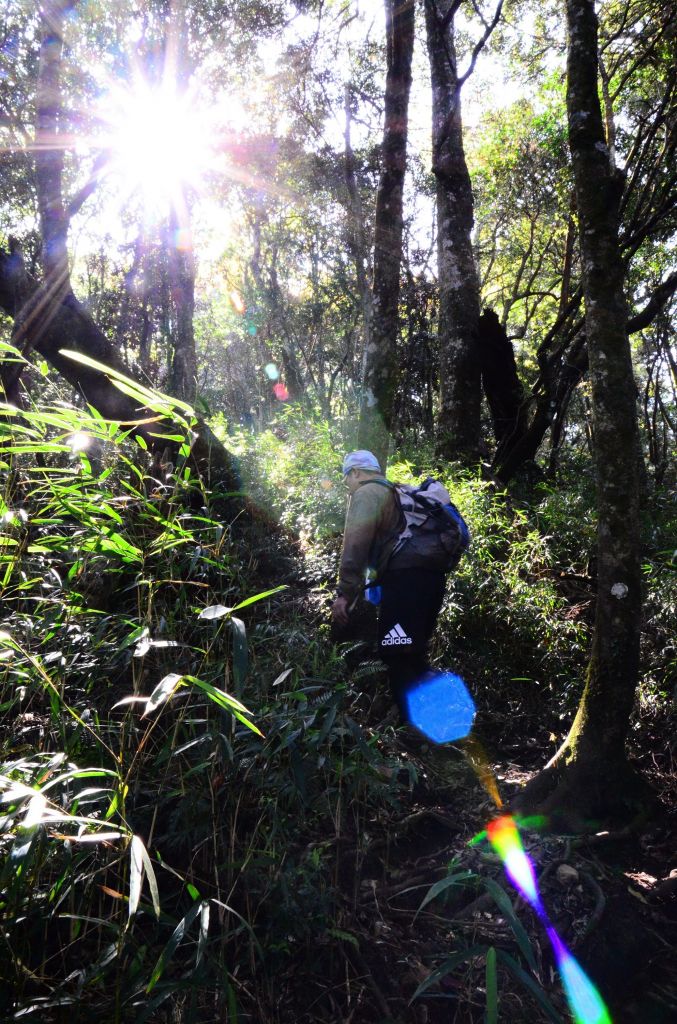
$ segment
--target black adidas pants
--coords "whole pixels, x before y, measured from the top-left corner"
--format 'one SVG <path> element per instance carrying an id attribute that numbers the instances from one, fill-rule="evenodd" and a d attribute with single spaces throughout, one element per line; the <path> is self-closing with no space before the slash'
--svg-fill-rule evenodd
<path id="1" fill-rule="evenodd" d="M 443 600 L 445 587 L 445 572 L 419 568 L 387 571 L 381 579 L 382 595 L 378 619 L 378 648 L 380 658 L 387 666 L 392 697 L 398 707 L 403 723 L 407 720 L 405 697 L 408 690 L 418 683 L 431 669 L 428 659 L 428 647 Z"/>

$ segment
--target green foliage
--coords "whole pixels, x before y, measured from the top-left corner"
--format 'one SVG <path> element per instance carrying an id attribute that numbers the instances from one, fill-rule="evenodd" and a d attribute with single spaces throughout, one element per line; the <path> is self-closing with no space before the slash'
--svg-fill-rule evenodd
<path id="1" fill-rule="evenodd" d="M 485 994 L 485 1023 L 490 1024 L 498 1020 L 499 990 L 499 978 L 504 984 L 508 975 L 512 975 L 539 1006 L 547 1019 L 557 1024 L 563 1024 L 563 1018 L 549 996 L 543 974 L 538 965 L 539 956 L 525 928 L 515 913 L 510 898 L 503 888 L 490 877 L 461 870 L 458 864 L 451 864 L 448 876 L 431 887 L 421 905 L 421 909 L 442 894 L 448 897 L 451 886 L 471 887 L 475 891 L 484 889 L 496 904 L 496 910 L 502 917 L 503 930 L 508 932 L 507 940 L 516 946 L 521 960 L 517 960 L 504 948 L 497 948 L 492 944 L 475 943 L 456 950 L 441 961 L 418 987 L 411 1001 L 421 997 L 450 974 L 464 970 L 468 981 L 478 974 L 478 969 L 484 966 Z"/>
<path id="2" fill-rule="evenodd" d="M 139 467 L 146 457 L 132 435 L 94 413 L 62 406 L 24 411 L 2 406 L 2 541 L 0 557 L 5 602 L 0 654 L 0 704 L 5 720 L 14 720 L 0 748 L 3 814 L 0 845 L 3 855 L 3 932 L 18 972 L 7 992 L 3 1013 L 16 1006 L 48 1013 L 54 1007 L 95 999 L 106 1021 L 113 1002 L 138 1006 L 134 988 L 143 982 L 148 994 L 165 980 L 165 996 L 177 986 L 167 981 L 170 962 L 178 957 L 180 925 L 200 916 L 196 970 L 206 971 L 209 925 L 208 902 L 191 896 L 191 880 L 157 872 L 165 865 L 157 846 L 181 842 L 181 829 L 168 834 L 155 824 L 157 808 L 179 811 L 184 836 L 207 810 L 186 791 L 201 778 L 206 792 L 216 764 L 245 733 L 262 736 L 241 700 L 223 686 L 244 693 L 250 657 L 247 625 L 233 613 L 249 615 L 259 601 L 274 598 L 283 587 L 248 594 L 228 530 L 203 507 L 191 511 L 186 499 L 203 493 L 190 470 L 186 427 L 174 413 L 174 428 L 184 440 L 185 453 L 172 475 L 158 478 Z M 164 952 L 153 968 L 153 948 L 137 932 L 151 909 L 160 935 L 171 925 Z M 49 962 L 70 933 L 57 979 Z M 230 607 L 210 603 L 212 587 L 230 601 Z M 142 398 L 161 405 L 162 398 L 144 391 Z M 138 822 L 149 842 L 144 842 L 129 822 Z"/>
<path id="3" fill-rule="evenodd" d="M 243 431 L 227 437 L 228 444 L 240 457 L 245 490 L 259 506 L 284 527 L 292 530 L 304 540 L 311 543 L 325 536 L 338 533 L 342 528 L 345 496 L 341 473 L 342 456 L 338 454 L 339 430 L 316 410 L 294 404 L 282 408 L 266 430 L 254 435 Z"/>
<path id="4" fill-rule="evenodd" d="M 298 611 L 280 618 L 285 586 L 260 586 L 252 567 L 259 547 L 268 545 L 279 556 L 279 538 L 266 533 L 236 544 L 228 521 L 212 516 L 201 483 L 190 471 L 189 442 L 182 463 L 160 472 L 134 436 L 94 414 L 62 404 L 22 412 L 5 405 L 2 411 L 2 568 L 5 601 L 0 648 L 0 706 L 5 721 L 13 721 L 0 746 L 0 848 L 5 896 L 0 904 L 5 947 L 2 1014 L 39 1013 L 45 1021 L 75 1002 L 94 1020 L 154 1020 L 163 1003 L 185 999 L 195 1021 L 213 993 L 234 1022 L 242 996 L 232 977 L 238 964 L 258 962 L 271 978 L 302 950 L 315 962 L 317 937 L 339 931 L 332 848 L 356 812 L 365 819 L 397 797 L 382 773 L 383 757 L 370 734 L 345 713 L 344 663 Z M 296 461 L 271 431 L 243 460 L 262 467 L 257 488 L 281 514 L 303 509 L 309 523 L 327 497 L 319 485 L 305 487 L 332 463 L 327 425 L 303 421 L 289 412 L 284 421 L 302 456 Z M 172 427 L 186 439 L 190 409 Z M 143 390 L 143 402 L 162 405 L 164 398 Z M 289 480 L 296 491 L 276 489 Z"/>
<path id="5" fill-rule="evenodd" d="M 499 702 L 520 710 L 520 714 L 538 713 L 548 692 L 579 691 L 589 635 L 587 622 L 570 614 L 570 606 L 559 586 L 566 552 L 557 530 L 560 507 L 551 508 L 546 499 L 531 509 L 517 505 L 508 495 L 496 493 L 492 485 L 467 475 L 453 474 L 445 481 L 454 501 L 461 510 L 471 530 L 471 547 L 451 579 L 441 617 L 437 655 L 442 664 L 458 665 L 474 693 L 489 709 Z M 586 509 L 585 499 L 575 497 Z"/>
<path id="6" fill-rule="evenodd" d="M 3 409 L 2 571 L 6 604 L 0 655 L 0 707 L 7 722 L 0 769 L 3 809 L 0 836 L 5 897 L 0 908 L 7 949 L 5 1013 L 40 1012 L 45 1020 L 75 1000 L 93 1020 L 150 1021 L 180 1003 L 196 1021 L 213 998 L 232 1021 L 247 1014 L 252 1000 L 237 980 L 255 968 L 271 1007 L 290 968 L 312 979 L 328 972 L 336 943 L 360 952 L 363 940 L 345 911 L 341 878 L 347 841 L 355 864 L 368 857 L 373 824 L 401 809 L 402 790 L 382 732 L 365 726 L 362 708 L 380 683 L 368 663 L 350 678 L 315 603 L 334 582 L 345 496 L 339 475 L 343 427 L 290 404 L 266 432 L 225 435 L 239 454 L 252 520 L 243 536 L 241 516 L 216 518 L 189 462 L 158 472 L 132 434 L 63 403 L 36 410 Z M 567 588 L 572 578 L 585 586 L 594 544 L 590 480 L 573 466 L 558 488 L 541 485 L 530 507 L 450 466 L 445 482 L 472 529 L 473 545 L 450 582 L 434 650 L 436 661 L 462 671 L 491 731 L 526 730 L 571 710 L 581 683 L 589 634 L 589 599 L 573 606 Z M 515 956 L 491 942 L 458 950 L 440 969 L 483 971 L 487 1020 L 496 1019 L 509 976 L 526 989 L 546 1017 L 555 1018 L 535 968 L 532 940 L 495 882 L 483 879 L 516 944 Z M 652 634 L 664 643 L 674 602 L 669 550 L 674 506 L 657 496 L 645 560 Z M 668 643 L 657 658 L 653 641 L 646 648 L 653 670 L 643 691 L 645 704 L 657 714 L 675 657 Z M 417 480 L 426 473 L 426 453 L 421 449 L 391 464 L 394 479 Z M 280 525 L 301 537 L 302 562 L 287 576 Z M 424 906 L 476 881 L 463 872 L 435 883 Z M 405 764 L 408 786 L 416 783 L 416 768 Z"/>

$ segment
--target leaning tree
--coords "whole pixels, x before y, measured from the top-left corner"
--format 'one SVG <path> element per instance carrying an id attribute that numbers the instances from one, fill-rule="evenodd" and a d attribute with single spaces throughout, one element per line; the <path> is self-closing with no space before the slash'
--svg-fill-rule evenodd
<path id="1" fill-rule="evenodd" d="M 170 422 L 115 385 L 115 374 L 129 374 L 121 355 L 74 294 L 71 284 L 68 255 L 68 235 L 71 222 L 95 189 L 101 166 L 97 161 L 91 179 L 70 200 L 63 197 L 64 153 L 70 142 L 65 123 L 62 89 L 62 63 L 64 32 L 68 15 L 76 5 L 72 0 L 50 0 L 42 6 L 39 27 L 40 40 L 35 99 L 35 137 L 28 145 L 34 156 L 37 203 L 39 217 L 41 274 L 32 273 L 26 266 L 20 243 L 11 238 L 7 250 L 0 250 L 0 308 L 13 320 L 12 343 L 25 358 L 33 351 L 43 356 L 75 389 L 84 401 L 106 418 L 131 425 L 152 452 L 167 455 L 171 462 L 178 447 Z M 191 458 L 207 483 L 229 491 L 237 488 L 237 474 L 230 455 L 204 422 L 196 417 L 191 436 Z M 9 358 L 0 363 L 0 378 L 8 403 L 21 402 L 21 378 L 28 361 Z M 88 363 L 70 357 L 69 351 L 85 357 Z"/>

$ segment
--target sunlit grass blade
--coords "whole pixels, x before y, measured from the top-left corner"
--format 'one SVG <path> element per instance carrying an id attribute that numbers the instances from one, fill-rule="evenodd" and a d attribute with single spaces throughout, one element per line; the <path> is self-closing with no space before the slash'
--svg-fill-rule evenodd
<path id="1" fill-rule="evenodd" d="M 209 928 L 210 914 L 210 905 L 208 900 L 202 900 L 200 907 L 200 926 L 195 966 L 198 967 L 203 957 L 207 945 Z"/>
<path id="2" fill-rule="evenodd" d="M 258 727 L 245 716 L 249 713 L 248 709 L 238 700 L 225 692 L 204 681 L 192 676 L 186 676 L 185 679 L 204 691 L 210 699 L 220 707 L 228 711 L 249 729 L 258 735 L 263 736 Z"/>
<path id="3" fill-rule="evenodd" d="M 143 713 L 142 718 L 147 716 L 157 710 L 171 698 L 182 684 L 183 677 L 179 674 L 175 673 L 168 673 L 155 687 L 146 702 L 145 709 Z"/>
<path id="4" fill-rule="evenodd" d="M 233 611 L 237 611 L 289 588 L 285 585 L 281 585 L 274 588 L 252 596 L 237 604 L 229 610 Z"/>
<path id="5" fill-rule="evenodd" d="M 195 415 L 193 408 L 187 403 L 158 391 L 146 387 L 116 370 L 81 353 L 73 350 L 61 349 L 59 354 L 101 372 L 118 385 L 123 385 L 132 396 L 139 399 L 142 403 L 150 408 L 156 408 L 160 411 L 166 411 L 171 413 L 174 409 L 183 409 L 192 419 Z"/>
<path id="6" fill-rule="evenodd" d="M 178 947 L 184 938 L 185 934 L 202 910 L 202 902 L 192 906 L 184 917 L 180 920 L 160 956 L 153 970 L 145 990 L 148 995 L 163 975 L 164 971 Z"/>
<path id="7" fill-rule="evenodd" d="M 496 957 L 496 949 L 492 947 L 487 951 L 486 960 L 485 978 L 486 984 L 486 1009 L 485 1024 L 498 1024 L 498 991 Z"/>
<path id="8" fill-rule="evenodd" d="M 144 865 L 142 853 L 143 845 L 142 841 L 138 836 L 134 835 L 131 839 L 129 850 L 130 854 L 130 869 L 129 888 L 128 915 L 130 919 L 136 914 L 141 894 L 143 877 Z"/>
<path id="9" fill-rule="evenodd" d="M 246 632 L 246 628 L 241 619 L 233 616 L 230 620 L 233 637 L 233 649 L 232 653 L 233 661 L 233 671 L 236 695 L 241 695 L 248 670 L 248 645 Z"/>

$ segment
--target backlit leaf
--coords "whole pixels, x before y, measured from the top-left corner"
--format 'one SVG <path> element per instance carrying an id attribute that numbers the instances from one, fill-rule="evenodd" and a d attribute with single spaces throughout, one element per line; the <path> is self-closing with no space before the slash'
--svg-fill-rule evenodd
<path id="1" fill-rule="evenodd" d="M 176 690 L 182 683 L 183 675 L 175 673 L 168 673 L 155 687 L 147 701 L 145 709 L 143 713 L 142 718 L 157 710 L 160 706 L 170 699 Z"/>
<path id="2" fill-rule="evenodd" d="M 230 613 L 232 609 L 223 605 L 217 604 L 203 609 L 198 616 L 199 619 L 208 620 L 218 619 Z"/>
<path id="3" fill-rule="evenodd" d="M 138 836 L 133 835 L 130 844 L 130 869 L 128 914 L 129 918 L 133 917 L 138 909 L 141 893 L 144 868 L 144 863 L 143 854 L 145 850 L 142 840 Z"/>

